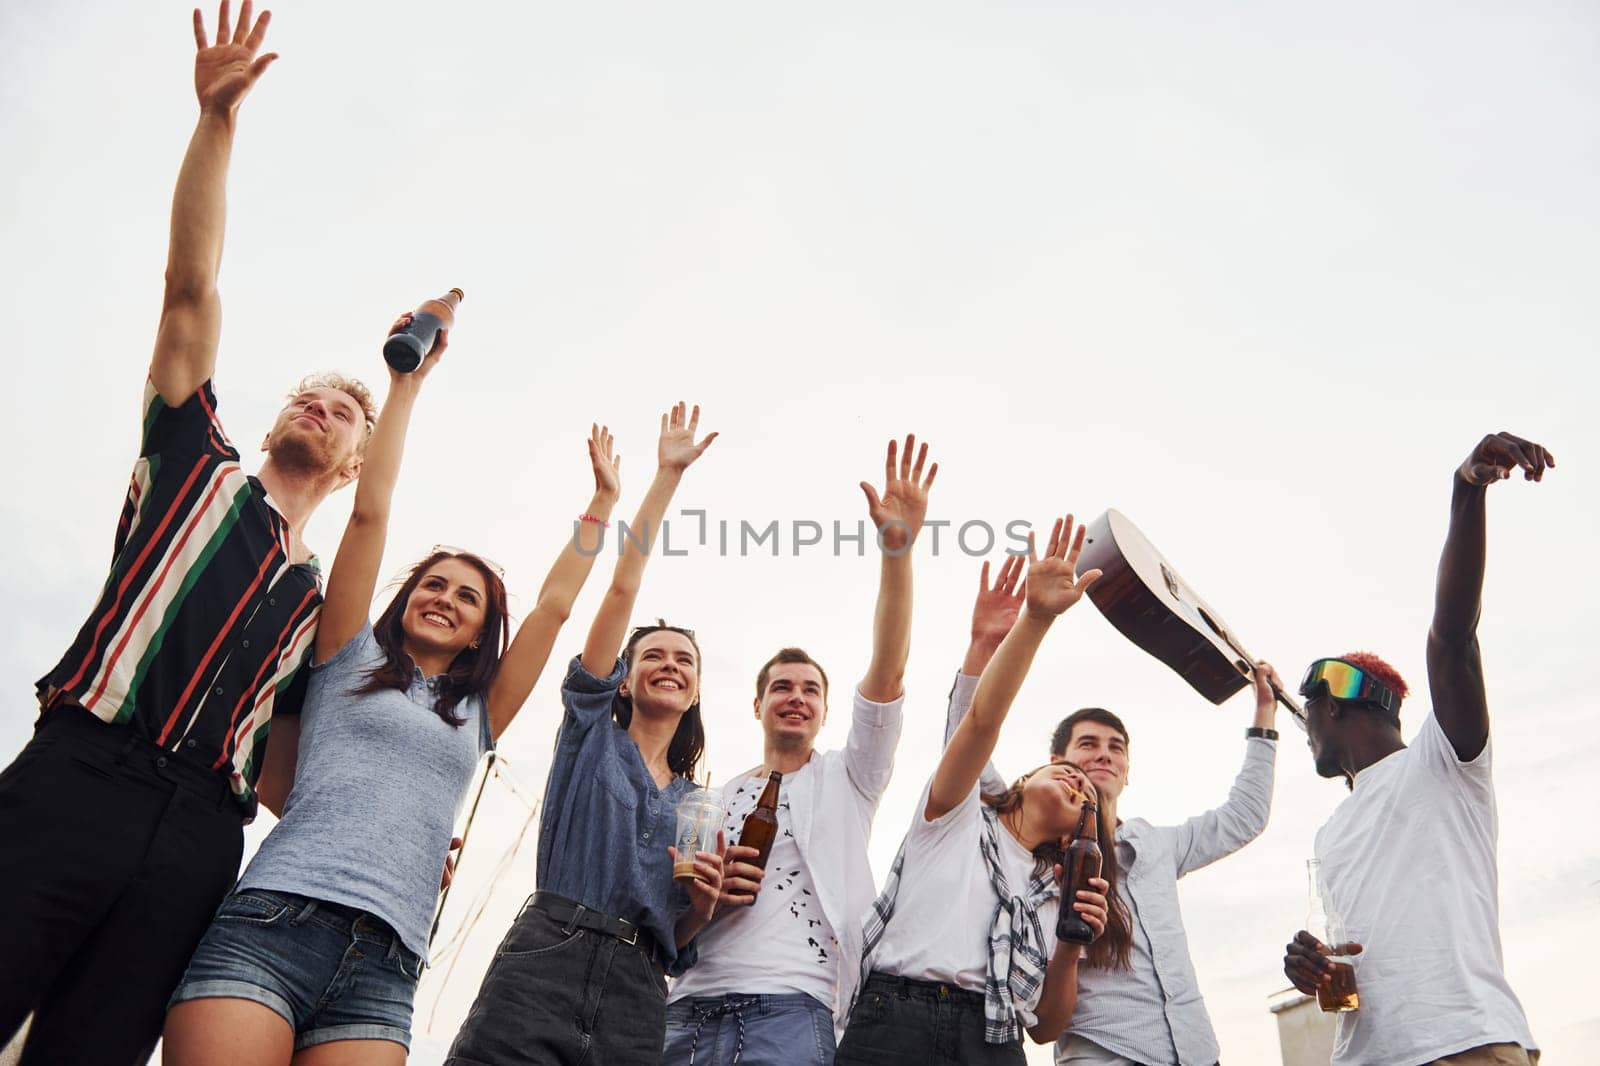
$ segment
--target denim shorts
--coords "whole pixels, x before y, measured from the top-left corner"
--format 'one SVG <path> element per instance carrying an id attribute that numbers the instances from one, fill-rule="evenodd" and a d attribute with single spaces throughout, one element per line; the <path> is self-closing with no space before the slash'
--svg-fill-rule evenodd
<path id="1" fill-rule="evenodd" d="M 380 918 L 354 908 L 284 892 L 248 889 L 227 896 L 200 943 L 169 1005 L 203 998 L 238 998 L 260 1003 L 284 1017 L 295 1030 L 295 1050 L 335 1040 L 376 1039 L 392 1041 L 409 1048 L 411 1018 L 422 962 Z"/>

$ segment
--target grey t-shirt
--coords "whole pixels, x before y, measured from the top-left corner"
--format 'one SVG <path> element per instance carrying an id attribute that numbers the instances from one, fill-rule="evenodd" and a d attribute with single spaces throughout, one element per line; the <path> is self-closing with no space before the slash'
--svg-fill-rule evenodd
<path id="1" fill-rule="evenodd" d="M 453 728 L 434 711 L 438 680 L 415 672 L 409 691 L 390 689 L 356 695 L 384 654 L 367 626 L 324 663 L 313 667 L 302 716 L 296 777 L 281 819 L 254 857 L 237 887 L 289 892 L 365 910 L 392 925 L 407 948 L 423 957 L 453 825 L 480 755 L 492 745 L 485 703 L 475 696 L 459 703 L 453 712 L 466 723 Z"/>

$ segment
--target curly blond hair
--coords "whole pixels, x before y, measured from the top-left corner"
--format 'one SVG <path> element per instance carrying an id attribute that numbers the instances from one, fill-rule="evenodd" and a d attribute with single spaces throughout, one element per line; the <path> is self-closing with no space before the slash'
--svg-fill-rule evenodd
<path id="1" fill-rule="evenodd" d="M 366 433 L 362 443 L 362 450 L 370 442 L 379 414 L 379 409 L 370 390 L 360 380 L 334 372 L 307 374 L 288 395 L 288 399 L 292 400 L 310 389 L 322 387 L 344 392 L 356 401 L 364 412 Z"/>

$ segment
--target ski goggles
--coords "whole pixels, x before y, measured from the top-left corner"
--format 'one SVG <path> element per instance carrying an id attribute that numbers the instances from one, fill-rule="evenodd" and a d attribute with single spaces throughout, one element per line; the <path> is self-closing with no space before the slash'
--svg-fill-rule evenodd
<path id="1" fill-rule="evenodd" d="M 1400 699 L 1393 690 L 1354 665 L 1341 659 L 1331 658 L 1314 661 L 1308 668 L 1299 688 L 1300 695 L 1309 699 L 1316 697 L 1318 684 L 1326 686 L 1328 695 L 1335 699 L 1370 702 L 1391 715 L 1398 716 Z"/>

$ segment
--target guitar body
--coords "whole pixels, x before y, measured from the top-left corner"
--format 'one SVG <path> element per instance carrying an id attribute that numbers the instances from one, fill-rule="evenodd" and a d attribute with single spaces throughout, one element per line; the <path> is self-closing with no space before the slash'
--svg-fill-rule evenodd
<path id="1" fill-rule="evenodd" d="M 1087 594 L 1106 618 L 1128 639 L 1175 671 L 1207 700 L 1218 705 L 1249 684 L 1252 660 L 1232 638 L 1221 618 L 1185 582 L 1131 521 L 1116 510 L 1108 510 L 1088 525 L 1078 567 L 1080 573 L 1098 567 L 1104 575 L 1091 585 Z"/>

